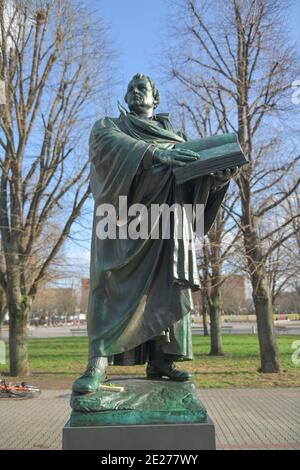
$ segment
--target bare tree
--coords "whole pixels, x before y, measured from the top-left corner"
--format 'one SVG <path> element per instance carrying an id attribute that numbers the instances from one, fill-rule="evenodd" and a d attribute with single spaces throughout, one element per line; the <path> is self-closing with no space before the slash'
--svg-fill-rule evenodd
<path id="1" fill-rule="evenodd" d="M 224 351 L 221 331 L 222 323 L 223 304 L 222 297 L 222 288 L 227 279 L 234 273 L 228 269 L 226 274 L 224 270 L 224 266 L 228 260 L 232 257 L 236 248 L 236 241 L 240 236 L 240 232 L 234 229 L 234 224 L 228 224 L 229 214 L 223 206 L 219 212 L 213 226 L 207 236 L 202 248 L 202 256 L 199 256 L 199 260 L 200 278 L 202 282 L 201 294 L 210 316 L 210 330 L 211 344 L 210 355 L 224 355 Z"/>
<path id="2" fill-rule="evenodd" d="M 27 318 L 39 285 L 45 278 L 54 259 L 58 257 L 61 248 L 89 196 L 86 148 L 82 143 L 94 109 L 93 104 L 104 91 L 112 56 L 107 43 L 107 32 L 101 20 L 86 10 L 86 5 L 67 0 L 16 0 L 8 3 L 0 0 L 0 79 L 5 82 L 6 102 L 0 123 L 0 161 L 1 169 L 0 194 L 0 225 L 2 245 L 5 261 L 5 271 L 0 271 L 0 282 L 7 295 L 10 321 L 9 343 L 11 375 L 26 375 L 29 371 L 26 330 Z M 53 224 L 54 217 L 58 228 L 55 236 L 49 236 L 49 223 Z"/>
<path id="3" fill-rule="evenodd" d="M 200 253 L 198 259 L 201 284 L 202 314 L 205 320 L 205 312 L 208 311 L 210 319 L 210 334 L 211 344 L 210 355 L 224 355 L 221 329 L 222 323 L 222 287 L 228 276 L 224 275 L 223 268 L 224 264 L 233 254 L 235 247 L 235 242 L 240 236 L 239 228 L 232 221 L 230 209 L 234 206 L 237 200 L 236 191 L 230 191 L 225 197 L 222 207 L 217 216 L 213 226 L 205 239 L 202 249 L 202 253 Z M 226 124 L 226 108 L 224 107 L 218 112 L 210 107 L 207 103 L 200 98 L 196 104 L 194 99 L 191 103 L 189 96 L 179 93 L 172 96 L 175 107 L 178 112 L 181 130 L 186 135 L 188 131 L 186 123 L 190 123 L 189 130 L 192 134 L 202 138 L 212 135 L 216 135 L 221 129 L 224 132 L 228 131 Z M 226 244 L 226 239 L 231 240 Z"/>
<path id="4" fill-rule="evenodd" d="M 269 279 L 269 283 L 271 291 L 272 303 L 275 307 L 276 300 L 278 296 L 288 289 L 290 289 L 295 286 L 295 281 L 300 279 L 299 272 L 299 264 L 295 263 L 295 258 L 291 259 L 290 255 L 295 245 L 291 238 L 287 246 L 283 245 L 279 245 L 277 249 L 272 252 L 268 258 L 267 263 L 267 272 Z"/>
<path id="5" fill-rule="evenodd" d="M 280 365 L 272 317 L 273 309 L 266 264 L 269 248 L 265 251 L 264 244 L 260 232 L 260 222 L 267 214 L 271 214 L 299 187 L 299 178 L 291 185 L 286 185 L 285 190 L 277 192 L 278 184 L 288 180 L 289 173 L 297 165 L 298 159 L 294 149 L 285 142 L 284 157 L 280 140 L 291 130 L 292 120 L 279 121 L 291 108 L 291 84 L 299 74 L 299 58 L 284 36 L 284 20 L 285 2 L 265 0 L 236 0 L 205 2 L 194 0 L 181 0 L 176 11 L 177 35 L 184 38 L 179 55 L 170 53 L 170 74 L 190 96 L 196 119 L 195 103 L 205 103 L 218 115 L 222 115 L 223 123 L 221 130 L 234 131 L 238 133 L 240 143 L 249 161 L 249 165 L 242 170 L 237 181 L 241 205 L 232 211 L 232 215 L 240 225 L 243 235 L 247 267 L 252 286 L 252 295 L 257 317 L 259 341 L 261 356 L 261 372 L 279 372 Z M 285 222 L 287 227 L 293 222 L 291 218 Z M 271 236 L 272 229 L 269 234 L 263 234 L 267 238 Z M 275 243 L 270 250 L 276 249 Z"/>
<path id="6" fill-rule="evenodd" d="M 300 208 L 299 186 L 284 202 L 276 214 L 273 214 L 272 220 L 268 220 L 268 227 L 264 227 L 264 232 L 268 235 L 262 237 L 267 255 L 267 269 L 271 290 L 272 302 L 275 306 L 276 298 L 286 290 L 292 290 L 296 291 L 300 281 Z M 296 176 L 290 178 L 289 185 L 295 185 Z M 280 187 L 280 191 L 287 191 L 285 187 Z M 270 231 L 270 227 L 274 226 L 274 219 L 276 220 L 275 227 Z"/>

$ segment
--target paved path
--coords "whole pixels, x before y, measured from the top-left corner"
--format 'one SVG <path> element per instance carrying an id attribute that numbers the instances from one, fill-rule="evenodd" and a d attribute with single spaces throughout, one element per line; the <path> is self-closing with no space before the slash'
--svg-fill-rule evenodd
<path id="1" fill-rule="evenodd" d="M 198 395 L 205 405 L 216 426 L 217 449 L 300 449 L 300 387 L 291 389 L 229 389 L 225 390 L 215 389 L 199 390 Z M 0 449 L 60 449 L 62 429 L 69 416 L 70 411 L 69 404 L 69 390 L 45 390 L 39 398 L 15 401 L 3 399 L 0 400 Z"/>
<path id="2" fill-rule="evenodd" d="M 199 397 L 206 406 L 215 424 L 216 429 L 217 445 L 218 449 L 300 449 L 300 388 L 292 389 L 247 389 L 219 390 L 215 389 L 199 391 Z"/>
<path id="3" fill-rule="evenodd" d="M 30 338 L 50 338 L 57 337 L 80 336 L 87 336 L 86 326 L 77 326 L 67 325 L 69 326 L 45 327 L 30 327 L 28 330 L 28 334 Z M 225 334 L 257 334 L 257 328 L 256 323 L 240 323 L 224 323 L 222 327 L 222 332 Z M 293 321 L 285 322 L 283 321 L 275 325 L 276 334 L 281 335 L 291 335 L 300 336 L 300 321 Z M 194 326 L 191 332 L 195 335 L 203 335 L 203 327 Z M 3 331 L 3 339 L 8 339 L 8 330 L 6 327 Z"/>

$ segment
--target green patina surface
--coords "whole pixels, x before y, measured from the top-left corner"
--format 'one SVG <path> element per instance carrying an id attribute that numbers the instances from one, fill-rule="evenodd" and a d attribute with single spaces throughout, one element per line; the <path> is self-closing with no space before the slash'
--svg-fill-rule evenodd
<path id="1" fill-rule="evenodd" d="M 204 422 L 207 420 L 207 412 L 201 402 L 197 399 L 195 386 L 193 382 L 178 383 L 167 380 L 154 381 L 143 378 L 118 378 L 111 381 L 116 385 L 125 387 L 125 392 L 120 392 L 98 391 L 99 392 L 83 395 L 72 395 L 71 400 L 72 414 L 71 412 L 70 426 L 121 425 L 152 424 L 170 424 Z"/>

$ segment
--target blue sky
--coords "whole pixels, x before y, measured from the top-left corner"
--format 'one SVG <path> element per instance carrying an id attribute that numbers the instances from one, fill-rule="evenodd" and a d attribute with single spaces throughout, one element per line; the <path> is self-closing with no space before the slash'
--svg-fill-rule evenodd
<path id="1" fill-rule="evenodd" d="M 85 0 L 90 4 L 99 12 L 110 25 L 112 36 L 116 43 L 117 48 L 120 52 L 120 73 L 121 85 L 119 89 L 123 92 L 129 80 L 135 72 L 139 72 L 151 75 L 156 75 L 151 66 L 156 52 L 159 53 L 158 46 L 158 40 L 161 32 L 167 19 L 169 4 L 169 0 Z M 300 48 L 300 0 L 291 0 L 291 6 L 288 27 L 294 40 L 299 42 Z"/>
<path id="2" fill-rule="evenodd" d="M 152 0 L 148 1 L 142 0 L 86 0 L 92 2 L 93 6 L 97 8 L 102 13 L 104 18 L 111 26 L 111 34 L 116 43 L 116 47 L 120 53 L 120 70 L 121 88 L 125 89 L 129 79 L 137 72 L 153 75 L 153 71 L 151 71 L 151 61 L 157 49 L 158 39 L 162 24 L 167 12 L 168 0 Z"/>
<path id="3" fill-rule="evenodd" d="M 159 38 L 165 22 L 167 19 L 169 0 L 85 0 L 88 5 L 93 7 L 104 19 L 110 26 L 110 34 L 115 43 L 115 47 L 119 54 L 119 84 L 116 88 L 113 100 L 113 108 L 117 113 L 116 100 L 122 100 L 129 80 L 135 73 L 140 72 L 150 75 L 157 81 L 160 88 L 163 88 L 157 79 L 158 74 L 151 64 L 153 64 L 155 54 L 159 54 Z M 299 28 L 300 20 L 300 0 L 291 0 L 291 7 L 288 17 L 287 27 L 293 40 L 298 42 L 300 47 L 300 32 Z M 77 245 L 70 246 L 69 244 L 65 247 L 65 251 L 71 256 L 77 259 L 86 273 L 88 273 L 89 255 L 89 242 L 86 241 L 80 249 Z M 163 105 L 164 101 L 162 100 L 161 112 L 167 111 Z"/>

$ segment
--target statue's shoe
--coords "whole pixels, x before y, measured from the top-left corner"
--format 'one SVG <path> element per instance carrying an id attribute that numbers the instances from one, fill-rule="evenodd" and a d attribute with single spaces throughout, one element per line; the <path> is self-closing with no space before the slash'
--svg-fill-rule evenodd
<path id="1" fill-rule="evenodd" d="M 173 362 L 165 362 L 157 364 L 148 363 L 146 371 L 147 378 L 152 379 L 158 379 L 163 377 L 167 377 L 173 381 L 187 381 L 193 379 L 193 374 L 182 370 L 177 369 Z"/>
<path id="2" fill-rule="evenodd" d="M 100 369 L 94 366 L 92 366 L 87 368 L 83 375 L 74 381 L 72 388 L 72 391 L 75 393 L 83 394 L 97 391 L 100 384 L 106 379 L 106 375 L 105 370 Z"/>

